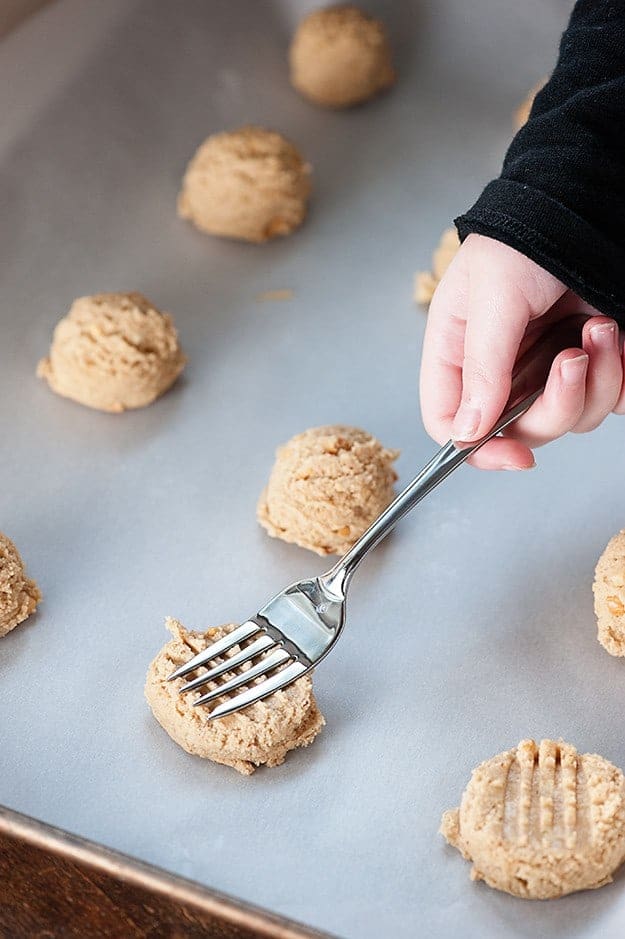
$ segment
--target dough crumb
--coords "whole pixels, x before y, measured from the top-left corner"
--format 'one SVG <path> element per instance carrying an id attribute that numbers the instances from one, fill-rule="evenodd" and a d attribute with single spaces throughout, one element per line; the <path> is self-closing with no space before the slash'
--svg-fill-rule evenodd
<path id="1" fill-rule="evenodd" d="M 333 425 L 310 429 L 294 437 L 277 450 L 275 463 L 266 488 L 261 495 L 257 510 L 258 521 L 270 535 L 311 550 L 321 555 L 345 553 L 393 499 L 397 474 L 392 466 L 400 451 L 386 449 L 371 435 L 357 428 L 341 425 Z"/>
<path id="2" fill-rule="evenodd" d="M 455 256 L 460 246 L 459 238 L 455 228 L 449 228 L 444 231 L 440 239 L 439 243 L 432 256 L 432 272 L 418 272 L 415 276 L 414 291 L 413 298 L 419 305 L 428 306 L 438 285 L 449 265 Z"/>
<path id="3" fill-rule="evenodd" d="M 332 108 L 344 108 L 365 102 L 393 85 L 396 79 L 389 42 L 384 24 L 352 5 L 338 5 L 313 11 L 299 25 L 292 41 L 289 55 L 292 86 L 306 98 L 317 104 Z"/>
<path id="4" fill-rule="evenodd" d="M 594 606 L 597 620 L 598 640 L 612 656 L 625 656 L 625 530 L 622 530 L 609 541 L 597 564 L 593 586 Z"/>
<path id="5" fill-rule="evenodd" d="M 278 133 L 254 126 L 247 126 L 234 131 L 214 134 L 202 143 L 188 165 L 178 199 L 178 213 L 181 218 L 188 219 L 200 230 L 215 235 L 258 243 L 289 234 L 299 227 L 304 220 L 311 188 L 310 175 L 311 169 L 294 145 Z"/>
<path id="6" fill-rule="evenodd" d="M 0 532 L 0 637 L 4 636 L 29 617 L 36 609 L 42 598 L 41 593 L 35 581 L 27 577 L 22 559 L 14 543 L 5 535 Z"/>
<path id="7" fill-rule="evenodd" d="M 514 112 L 513 119 L 514 126 L 517 131 L 524 126 L 529 118 L 532 106 L 537 93 L 543 88 L 547 81 L 546 77 L 538 82 L 532 87 L 523 101 Z"/>
<path id="8" fill-rule="evenodd" d="M 186 360 L 179 346 L 177 333 L 171 316 L 161 312 L 141 293 L 108 293 L 82 297 L 75 300 L 69 312 L 56 326 L 49 355 L 38 363 L 37 375 L 47 380 L 50 388 L 58 394 L 95 409 L 115 413 L 148 405 L 170 388 L 183 370 Z"/>
<path id="9" fill-rule="evenodd" d="M 256 300 L 259 302 L 285 301 L 293 299 L 295 295 L 293 289 L 278 289 L 262 291 L 256 295 Z"/>
<path id="10" fill-rule="evenodd" d="M 171 738 L 187 752 L 223 765 L 231 766 L 243 775 L 250 775 L 260 766 L 274 767 L 283 763 L 289 750 L 310 745 L 325 723 L 314 697 L 311 678 L 307 675 L 265 699 L 239 712 L 211 721 L 206 720 L 208 709 L 193 706 L 193 702 L 202 694 L 217 687 L 212 681 L 200 689 L 181 695 L 178 690 L 196 674 L 169 682 L 168 677 L 174 670 L 236 627 L 232 624 L 211 628 L 204 632 L 188 631 L 175 619 L 167 618 L 166 626 L 172 636 L 152 662 L 148 670 L 145 687 L 145 696 L 155 718 Z M 227 655 L 232 656 L 242 649 L 237 644 Z"/>
<path id="11" fill-rule="evenodd" d="M 551 899 L 581 890 L 597 888 L 611 881 L 612 875 L 625 859 L 625 779 L 621 771 L 607 760 L 597 754 L 579 754 L 573 746 L 562 741 L 544 740 L 538 745 L 532 740 L 523 740 L 517 746 L 482 763 L 473 771 L 459 808 L 444 813 L 439 832 L 472 863 L 471 879 L 484 881 L 492 887 L 526 899 Z"/>

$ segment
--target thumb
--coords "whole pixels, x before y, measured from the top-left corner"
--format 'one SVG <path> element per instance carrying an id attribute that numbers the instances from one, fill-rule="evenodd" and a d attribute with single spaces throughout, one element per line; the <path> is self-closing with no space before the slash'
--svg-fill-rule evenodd
<path id="1" fill-rule="evenodd" d="M 502 412 L 510 393 L 512 372 L 528 323 L 547 312 L 568 289 L 552 275 L 511 247 L 485 236 L 470 234 L 466 240 L 465 262 L 469 277 L 462 374 L 462 390 L 461 401 L 453 422 L 452 439 L 465 442 L 478 440 L 490 430 Z"/>

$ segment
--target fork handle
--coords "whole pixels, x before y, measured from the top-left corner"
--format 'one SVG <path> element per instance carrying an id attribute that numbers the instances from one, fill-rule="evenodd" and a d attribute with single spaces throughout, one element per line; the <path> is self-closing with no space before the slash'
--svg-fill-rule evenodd
<path id="1" fill-rule="evenodd" d="M 442 447 L 412 481 L 380 515 L 345 555 L 321 579 L 325 588 L 342 597 L 347 582 L 364 557 L 393 529 L 397 522 L 474 453 L 528 410 L 542 393 L 554 357 L 566 348 L 581 346 L 582 327 L 587 317 L 580 314 L 570 316 L 551 327 L 519 360 L 514 369 L 509 399 L 502 414 L 489 432 L 479 440 L 465 447 L 457 447 L 451 440 Z"/>

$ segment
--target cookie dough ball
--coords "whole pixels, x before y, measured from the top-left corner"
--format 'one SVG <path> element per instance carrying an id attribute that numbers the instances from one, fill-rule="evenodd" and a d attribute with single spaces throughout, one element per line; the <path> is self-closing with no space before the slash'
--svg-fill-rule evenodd
<path id="1" fill-rule="evenodd" d="M 491 887 L 528 899 L 550 899 L 576 891 L 599 887 L 609 882 L 625 856 L 625 780 L 621 771 L 604 758 L 595 754 L 578 754 L 574 747 L 561 741 L 543 740 L 538 747 L 533 740 L 524 740 L 516 747 L 480 764 L 474 771 L 462 798 L 460 808 L 446 812 L 442 817 L 441 834 L 473 864 L 471 879 L 483 880 Z"/>
<path id="2" fill-rule="evenodd" d="M 294 145 L 279 134 L 259 127 L 250 126 L 234 131 L 212 135 L 201 145 L 188 165 L 178 200 L 178 215 L 194 223 L 198 229 L 216 235 L 259 243 L 278 236 L 288 235 L 303 223 L 311 188 L 310 168 Z"/>
<path id="3" fill-rule="evenodd" d="M 437 247 L 432 256 L 432 272 L 418 272 L 415 277 L 414 296 L 415 301 L 421 305 L 428 306 L 440 281 L 460 247 L 460 241 L 455 228 L 449 228 L 444 231 Z"/>
<path id="4" fill-rule="evenodd" d="M 612 538 L 598 561 L 593 586 L 595 612 L 597 619 L 599 641 L 612 656 L 625 656 L 625 529 Z"/>
<path id="5" fill-rule="evenodd" d="M 303 96 L 320 105 L 335 108 L 344 108 L 364 102 L 391 86 L 395 80 L 391 51 L 384 24 L 351 5 L 339 5 L 315 11 L 303 20 L 297 29 L 290 48 L 291 83 Z"/>
<path id="6" fill-rule="evenodd" d="M 513 121 L 515 129 L 518 130 L 526 123 L 529 118 L 535 97 L 546 83 L 547 79 L 544 78 L 531 89 L 526 97 L 513 114 Z"/>
<path id="7" fill-rule="evenodd" d="M 158 654 L 149 667 L 145 687 L 145 696 L 156 719 L 173 740 L 189 753 L 232 767 L 243 775 L 250 775 L 260 765 L 274 767 L 283 763 L 287 752 L 295 748 L 309 746 L 325 723 L 316 703 L 310 677 L 306 675 L 284 689 L 241 711 L 212 721 L 206 720 L 208 712 L 203 706 L 193 707 L 193 701 L 216 686 L 214 682 L 208 683 L 200 689 L 181 695 L 178 690 L 195 675 L 171 681 L 167 677 L 184 663 L 235 628 L 233 624 L 197 632 L 188 631 L 176 620 L 168 618 L 165 623 L 173 637 Z M 227 654 L 232 655 L 241 650 L 236 646 Z"/>
<path id="8" fill-rule="evenodd" d="M 321 555 L 344 554 L 394 498 L 393 489 L 397 476 L 392 465 L 400 451 L 386 449 L 371 435 L 359 429 L 347 426 L 335 425 L 314 428 L 296 436 L 277 450 L 275 463 L 266 488 L 262 494 L 257 509 L 258 520 L 271 536 L 305 547 Z"/>
<path id="9" fill-rule="evenodd" d="M 184 368 L 185 361 L 171 317 L 159 311 L 142 294 L 133 292 L 98 294 L 77 299 L 66 316 L 59 322 L 55 330 L 49 356 L 40 361 L 36 374 L 47 380 L 53 391 L 89 407 L 110 412 L 119 412 L 148 405 L 170 388 Z"/>
<path id="10" fill-rule="evenodd" d="M 41 594 L 35 581 L 26 576 L 23 562 L 17 548 L 8 537 L 0 532 L 0 637 L 4 636 L 34 612 L 41 599 Z"/>

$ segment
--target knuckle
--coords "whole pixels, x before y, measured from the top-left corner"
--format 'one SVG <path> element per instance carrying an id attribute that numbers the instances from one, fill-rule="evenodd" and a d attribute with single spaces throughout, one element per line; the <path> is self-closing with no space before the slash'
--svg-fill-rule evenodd
<path id="1" fill-rule="evenodd" d="M 465 384 L 470 383 L 475 385 L 486 386 L 494 390 L 500 388 L 505 382 L 507 377 L 505 371 L 495 364 L 486 362 L 470 354 L 465 354 L 463 365 L 463 379 Z"/>
<path id="2" fill-rule="evenodd" d="M 517 281 L 517 288 L 520 299 L 528 308 L 530 320 L 540 317 L 553 305 L 562 285 L 554 276 L 532 262 L 525 266 L 522 277 Z"/>

